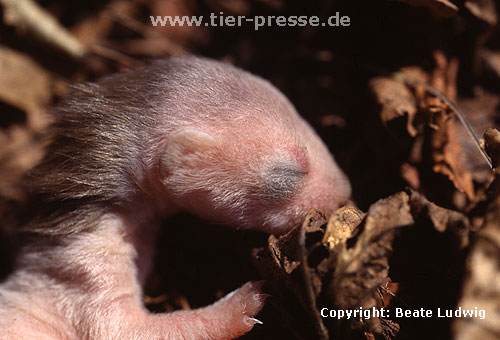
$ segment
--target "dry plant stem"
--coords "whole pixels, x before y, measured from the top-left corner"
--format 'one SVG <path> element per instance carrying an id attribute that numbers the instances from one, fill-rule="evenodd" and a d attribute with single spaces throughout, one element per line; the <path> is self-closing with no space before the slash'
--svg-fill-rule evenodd
<path id="1" fill-rule="evenodd" d="M 46 43 L 64 52 L 68 55 L 75 59 L 81 59 L 87 52 L 87 48 L 76 39 L 50 14 L 31 0 L 0 0 L 4 10 L 4 19 L 5 23 L 26 31 L 34 36 L 43 43 Z"/>
<path id="2" fill-rule="evenodd" d="M 127 67 L 134 67 L 143 66 L 142 62 L 138 60 L 124 54 L 118 51 L 98 44 L 93 44 L 95 45 L 90 46 L 90 50 L 96 55 L 113 61 L 123 65 Z"/>

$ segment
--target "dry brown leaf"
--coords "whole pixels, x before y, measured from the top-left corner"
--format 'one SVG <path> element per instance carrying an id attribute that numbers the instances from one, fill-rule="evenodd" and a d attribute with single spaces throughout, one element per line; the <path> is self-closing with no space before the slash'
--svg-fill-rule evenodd
<path id="1" fill-rule="evenodd" d="M 286 315 L 285 319 L 294 320 L 299 312 L 297 307 L 290 307 L 291 300 L 300 303 L 300 310 L 308 316 L 315 329 L 314 336 L 326 340 L 328 336 L 341 337 L 346 333 L 362 330 L 382 335 L 389 339 L 395 338 L 400 326 L 390 319 L 337 320 L 321 318 L 319 311 L 323 306 L 345 310 L 358 308 L 385 307 L 397 293 L 398 283 L 391 282 L 388 276 L 388 263 L 395 240 L 396 229 L 411 227 L 414 233 L 426 233 L 425 229 L 414 222 L 430 223 L 438 233 L 448 232 L 452 237 L 452 250 L 460 251 L 468 245 L 469 221 L 463 214 L 436 206 L 414 190 L 395 194 L 372 205 L 366 215 L 354 208 L 346 207 L 337 210 L 328 221 L 316 210 L 311 211 L 302 226 L 281 237 L 270 236 L 268 249 L 261 249 L 256 252 L 258 264 L 266 277 L 284 285 L 289 293 L 280 303 L 280 311 Z M 278 292 L 283 293 L 281 287 Z"/>
<path id="2" fill-rule="evenodd" d="M 465 168 L 463 164 L 463 153 L 456 129 L 454 118 L 454 114 L 450 107 L 439 99 L 433 96 L 426 96 L 421 102 L 428 118 L 428 124 L 431 128 L 430 139 L 430 144 L 433 166 L 433 171 L 447 176 L 454 185 L 456 189 L 466 194 L 469 200 L 473 200 L 475 196 L 474 187 L 471 174 Z M 432 73 L 431 84 L 434 88 L 440 91 L 453 101 L 456 95 L 456 80 L 458 69 L 458 63 L 453 58 L 450 62 L 442 52 L 436 50 L 434 57 L 437 66 Z"/>
<path id="3" fill-rule="evenodd" d="M 344 242 L 351 237 L 353 231 L 361 222 L 365 214 L 364 214 L 358 209 L 351 207 L 342 207 L 335 212 L 329 219 L 322 241 L 322 244 L 328 244 L 329 248 L 332 249 Z"/>
<path id="4" fill-rule="evenodd" d="M 486 214 L 484 226 L 479 232 L 473 245 L 468 260 L 468 274 L 466 278 L 461 299 L 459 303 L 459 307 L 472 310 L 476 308 L 485 310 L 485 318 L 478 317 L 467 319 L 458 318 L 454 320 L 453 329 L 456 340 L 471 340 L 480 339 L 489 340 L 498 339 L 500 335 L 500 311 L 498 307 L 500 303 L 500 131 L 491 129 L 485 135 L 486 149 L 492 159 L 495 169 L 495 180 L 491 185 L 490 203 Z"/>
<path id="5" fill-rule="evenodd" d="M 2 46 L 0 46 L 0 101 L 4 102 L 26 113 L 28 127 L 34 130 L 39 130 L 46 126 L 47 119 L 44 115 L 44 109 L 50 100 L 51 94 L 50 88 L 51 84 L 51 78 L 48 73 L 31 58 L 26 55 Z"/>
<path id="6" fill-rule="evenodd" d="M 406 117 L 406 124 L 407 130 L 410 136 L 415 137 L 417 133 L 412 124 L 414 116 L 416 115 L 417 111 L 416 99 L 409 89 L 405 84 L 395 80 L 391 77 L 376 77 L 370 81 L 369 86 L 374 95 L 377 102 L 381 107 L 380 116 L 381 121 L 386 124 L 395 119 L 401 117 Z"/>
<path id="7" fill-rule="evenodd" d="M 457 240 L 456 244 L 459 249 L 463 249 L 469 245 L 469 230 L 470 224 L 466 216 L 458 212 L 440 207 L 429 201 L 422 195 L 415 191 L 410 190 L 410 203 L 413 217 L 416 217 L 420 215 L 424 215 L 430 219 L 435 230 L 441 233 L 447 231 L 451 231 Z"/>
<path id="8" fill-rule="evenodd" d="M 332 281 L 329 287 L 329 293 L 333 300 L 333 304 L 341 309 L 354 309 L 360 306 L 366 309 L 376 306 L 375 291 L 388 278 L 388 258 L 392 250 L 392 243 L 394 236 L 394 231 L 399 228 L 411 225 L 414 221 L 411 215 L 408 194 L 402 192 L 380 200 L 370 207 L 362 225 L 357 230 L 361 231 L 357 237 L 355 245 L 349 248 L 345 243 L 336 248 L 337 255 L 336 266 Z M 383 333 L 382 327 L 377 318 L 368 319 L 371 330 L 377 333 Z"/>
<path id="9" fill-rule="evenodd" d="M 19 200 L 24 196 L 19 183 L 24 174 L 39 161 L 43 154 L 43 146 L 38 135 L 48 123 L 48 118 L 45 113 L 45 108 L 51 96 L 51 79 L 47 72 L 29 57 L 13 50 L 0 46 L 0 101 L 17 109 L 26 115 L 26 120 L 5 126 L 0 131 L 0 143 L 2 147 L 0 151 L 0 198 L 11 200 Z M 5 121 L 13 117 L 6 117 L 8 112 L 2 112 Z"/>

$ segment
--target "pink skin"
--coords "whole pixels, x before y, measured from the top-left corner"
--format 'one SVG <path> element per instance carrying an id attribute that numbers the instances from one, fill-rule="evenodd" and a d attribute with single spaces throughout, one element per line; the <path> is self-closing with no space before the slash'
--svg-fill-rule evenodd
<path id="1" fill-rule="evenodd" d="M 63 243 L 52 244 L 50 239 L 26 246 L 19 257 L 15 272 L 0 287 L 0 340 L 44 339 L 49 340 L 83 339 L 88 340 L 168 340 L 233 339 L 251 330 L 259 321 L 253 318 L 263 307 L 265 296 L 261 292 L 259 283 L 248 283 L 209 306 L 194 310 L 152 315 L 141 304 L 141 289 L 151 266 L 154 238 L 162 217 L 182 209 L 211 220 L 223 222 L 229 225 L 272 233 L 283 233 L 300 223 L 305 213 L 314 206 L 330 214 L 350 197 L 349 183 L 320 139 L 286 99 L 269 83 L 229 66 L 192 57 L 183 61 L 177 58 L 176 63 L 216 69 L 215 74 L 223 78 L 237 76 L 245 98 L 260 97 L 266 99 L 251 106 L 240 104 L 230 108 L 231 114 L 214 119 L 176 120 L 165 125 L 165 137 L 156 138 L 160 141 L 141 192 L 130 198 L 129 203 L 103 215 L 92 232 L 83 232 L 65 236 Z M 216 115 L 203 107 L 189 103 L 201 117 Z M 239 97 L 241 89 L 232 87 Z"/>

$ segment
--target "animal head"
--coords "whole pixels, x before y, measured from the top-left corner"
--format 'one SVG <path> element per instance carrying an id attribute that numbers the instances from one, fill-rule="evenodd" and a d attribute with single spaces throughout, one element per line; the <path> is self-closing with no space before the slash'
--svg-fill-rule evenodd
<path id="1" fill-rule="evenodd" d="M 311 207 L 317 207 L 329 214 L 350 197 L 350 186 L 346 177 L 336 164 L 325 146 L 307 122 L 302 119 L 288 100 L 269 82 L 231 66 L 207 60 L 205 59 L 174 59 L 176 75 L 166 96 L 166 103 L 179 102 L 173 108 L 165 107 L 167 114 L 178 118 L 164 140 L 159 173 L 161 182 L 171 201 L 182 208 L 207 218 L 247 228 L 264 230 L 268 232 L 281 233 L 298 224 Z"/>

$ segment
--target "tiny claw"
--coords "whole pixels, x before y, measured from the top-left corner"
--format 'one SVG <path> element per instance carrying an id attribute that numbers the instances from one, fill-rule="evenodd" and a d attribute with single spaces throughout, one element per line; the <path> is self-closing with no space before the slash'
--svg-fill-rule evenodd
<path id="1" fill-rule="evenodd" d="M 253 317 L 246 317 L 245 319 L 246 323 L 252 325 L 252 326 L 256 324 L 263 324 L 263 322 Z"/>
<path id="2" fill-rule="evenodd" d="M 264 299 L 264 301 L 268 299 L 267 298 L 271 297 L 271 294 L 263 293 L 259 293 L 260 297 Z"/>

